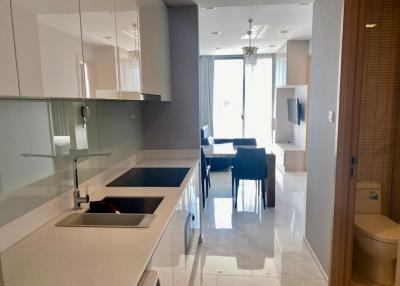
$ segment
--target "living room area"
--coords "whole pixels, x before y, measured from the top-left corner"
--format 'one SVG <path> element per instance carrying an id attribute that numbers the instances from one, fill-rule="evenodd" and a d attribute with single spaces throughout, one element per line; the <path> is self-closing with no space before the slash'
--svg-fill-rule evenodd
<path id="1" fill-rule="evenodd" d="M 303 4 L 224 7 L 207 7 L 199 9 L 200 49 L 200 122 L 201 144 L 210 174 L 225 171 L 227 176 L 232 177 L 232 197 L 235 192 L 234 186 L 235 180 L 230 174 L 232 162 L 238 148 L 255 149 L 264 148 L 266 154 L 274 155 L 267 160 L 271 168 L 276 169 L 269 185 L 273 187 L 286 172 L 306 173 L 307 141 L 307 131 L 309 122 L 309 88 L 311 80 L 311 67 L 312 13 L 313 3 Z M 221 21 L 221 19 L 237 19 L 234 21 Z M 272 207 L 275 202 L 266 202 Z M 210 187 L 209 182 L 203 186 Z"/>
<path id="2" fill-rule="evenodd" d="M 202 161 L 203 217 L 203 242 L 198 268 L 202 278 L 198 285 L 326 285 L 326 277 L 312 251 L 304 239 L 305 231 L 307 172 L 307 134 L 309 115 L 309 88 L 311 80 L 311 51 L 313 3 L 224 7 L 204 7 L 199 9 L 200 49 L 200 126 Z"/>

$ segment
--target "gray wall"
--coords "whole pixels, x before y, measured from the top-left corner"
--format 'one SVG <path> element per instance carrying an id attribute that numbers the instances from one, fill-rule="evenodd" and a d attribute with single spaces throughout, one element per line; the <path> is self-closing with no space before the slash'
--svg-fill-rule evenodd
<path id="1" fill-rule="evenodd" d="M 144 103 L 143 122 L 144 142 L 144 149 L 199 149 L 200 142 L 199 119 L 199 52 L 198 19 L 198 10 L 197 6 L 183 6 L 181 7 L 169 7 L 169 14 L 170 43 L 171 59 L 172 91 L 172 102 L 168 103 L 161 102 L 157 103 L 152 102 L 148 103 Z"/>
<path id="2" fill-rule="evenodd" d="M 328 118 L 328 110 L 338 111 L 339 77 L 341 50 L 341 43 L 343 0 L 317 0 L 314 4 L 312 49 L 312 82 L 310 102 L 310 124 L 308 166 L 308 170 L 306 222 L 306 232 L 305 236 L 327 274 L 329 275 L 330 269 L 331 247 L 335 182 L 337 123 L 329 123 Z"/>

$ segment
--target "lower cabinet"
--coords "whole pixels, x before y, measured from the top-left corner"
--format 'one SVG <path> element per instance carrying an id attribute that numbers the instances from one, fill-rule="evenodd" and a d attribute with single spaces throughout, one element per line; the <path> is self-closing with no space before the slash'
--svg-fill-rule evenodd
<path id="1" fill-rule="evenodd" d="M 160 282 L 161 286 L 178 285 L 188 285 L 194 271 L 193 266 L 195 261 L 196 253 L 200 235 L 200 208 L 199 185 L 199 173 L 198 168 L 196 168 L 185 189 L 175 209 L 167 228 L 154 253 L 149 268 L 159 272 Z"/>

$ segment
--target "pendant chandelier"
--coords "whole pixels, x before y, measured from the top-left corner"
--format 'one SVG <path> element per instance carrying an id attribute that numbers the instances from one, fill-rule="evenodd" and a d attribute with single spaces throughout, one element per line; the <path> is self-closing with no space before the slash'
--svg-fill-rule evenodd
<path id="1" fill-rule="evenodd" d="M 244 61 L 245 65 L 251 66 L 255 66 L 257 63 L 257 54 L 258 48 L 253 46 L 252 45 L 252 36 L 253 32 L 252 29 L 253 19 L 250 18 L 248 21 L 249 23 L 249 29 L 247 32 L 247 34 L 249 38 L 249 46 L 247 46 L 243 47 L 243 51 Z"/>
<path id="2" fill-rule="evenodd" d="M 134 42 L 134 48 L 133 50 L 129 50 L 127 54 L 128 54 L 129 66 L 133 67 L 139 64 L 140 60 L 139 41 L 139 35 L 138 31 L 137 26 L 136 24 L 132 24 L 133 30 L 133 34 L 129 33 L 129 35 L 133 38 Z"/>

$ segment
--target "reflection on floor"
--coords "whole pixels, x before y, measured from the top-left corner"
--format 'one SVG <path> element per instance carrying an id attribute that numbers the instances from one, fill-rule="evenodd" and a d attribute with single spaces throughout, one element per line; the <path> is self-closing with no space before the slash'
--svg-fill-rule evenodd
<path id="1" fill-rule="evenodd" d="M 211 173 L 211 188 L 204 215 L 203 226 L 204 243 L 201 248 L 197 269 L 200 274 L 193 285 L 225 286 L 248 285 L 295 286 L 299 285 L 315 286 L 326 285 L 322 275 L 303 242 L 306 177 L 306 173 L 288 173 L 283 175 L 277 171 L 277 195 L 276 208 L 263 210 L 254 182 L 248 181 L 240 186 L 237 210 L 233 208 L 231 196 L 230 173 L 226 172 Z"/>

